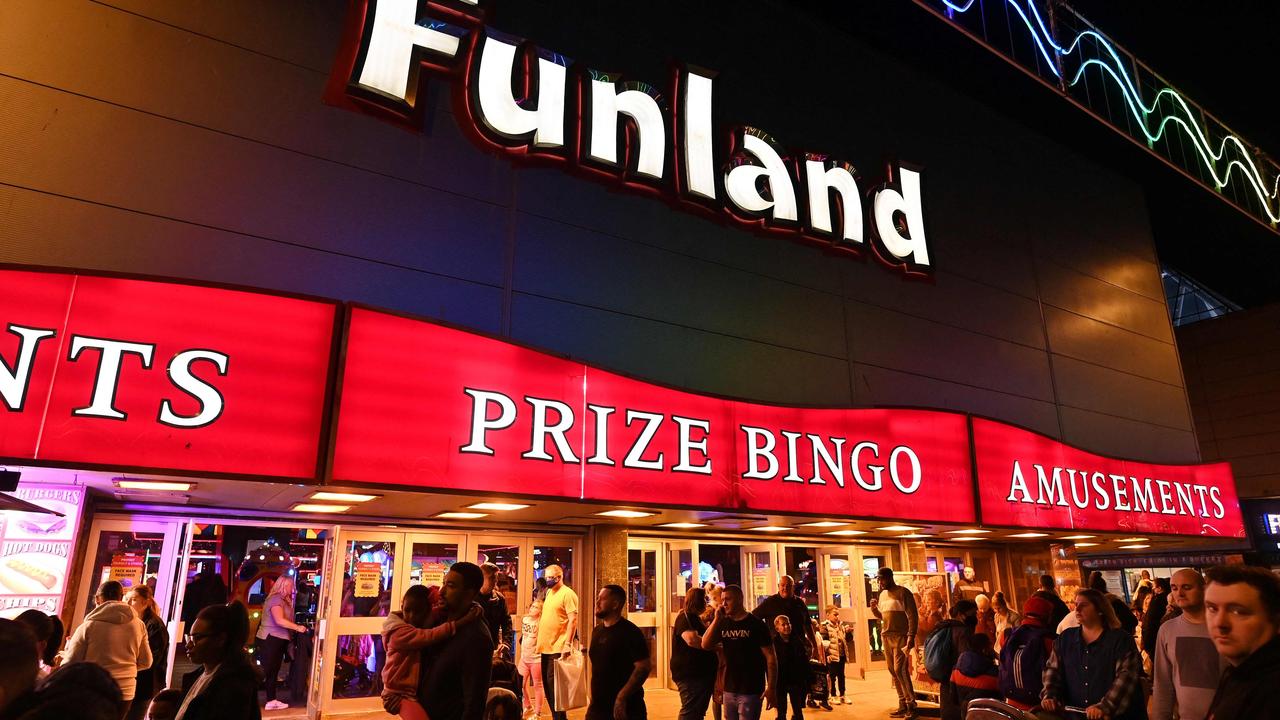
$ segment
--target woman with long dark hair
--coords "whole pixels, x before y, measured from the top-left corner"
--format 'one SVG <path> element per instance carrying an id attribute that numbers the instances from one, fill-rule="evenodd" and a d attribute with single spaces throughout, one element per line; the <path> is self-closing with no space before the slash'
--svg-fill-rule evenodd
<path id="1" fill-rule="evenodd" d="M 707 608 L 707 593 L 702 587 L 693 587 L 686 592 L 684 610 L 675 621 L 672 640 L 671 673 L 679 691 L 681 702 L 679 720 L 702 719 L 705 714 L 713 692 L 716 679 L 718 661 L 715 652 L 702 649 L 702 636 L 707 628 L 701 616 Z"/>
<path id="2" fill-rule="evenodd" d="M 186 637 L 186 651 L 189 659 L 201 667 L 183 677 L 184 698 L 175 720 L 261 720 L 261 712 L 257 701 L 258 675 L 245 650 L 248 634 L 248 614 L 243 604 L 237 601 L 225 605 L 210 605 L 201 610 Z"/>
<path id="3" fill-rule="evenodd" d="M 1146 705 L 1141 679 L 1142 662 L 1134 638 L 1124 630 L 1108 598 L 1096 590 L 1086 589 L 1076 593 L 1075 614 L 1080 626 L 1066 629 L 1057 639 L 1045 668 L 1041 704 L 1043 710 L 1058 713 L 1064 706 L 1085 707 L 1089 720 L 1147 720 Z"/>
<path id="4" fill-rule="evenodd" d="M 159 690 L 164 688 L 167 680 L 167 661 L 169 638 L 165 623 L 160 615 L 158 606 L 153 597 L 151 588 L 146 585 L 140 585 L 127 592 L 123 599 L 126 604 L 130 605 L 146 627 L 147 639 L 153 660 L 151 667 L 138 672 L 134 701 L 127 716 L 128 720 L 140 720 L 145 717 L 150 700 Z"/>

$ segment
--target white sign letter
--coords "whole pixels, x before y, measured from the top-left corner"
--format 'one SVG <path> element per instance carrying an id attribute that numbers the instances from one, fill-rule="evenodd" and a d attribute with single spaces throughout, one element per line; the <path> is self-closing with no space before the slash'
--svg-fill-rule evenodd
<path id="1" fill-rule="evenodd" d="M 578 459 L 574 454 L 564 434 L 570 429 L 575 421 L 572 408 L 563 402 L 526 396 L 524 400 L 533 407 L 532 431 L 530 449 L 520 456 L 526 459 L 553 460 L 552 456 L 546 452 L 546 437 L 551 437 L 563 461 L 569 463 L 577 463 Z M 554 410 L 559 417 L 554 426 L 547 423 L 548 409 Z"/>
<path id="2" fill-rule="evenodd" d="M 538 58 L 536 70 L 536 110 L 525 109 L 515 97 L 512 85 L 512 76 L 518 50 L 516 46 L 486 35 L 480 39 L 480 46 L 477 51 L 480 55 L 477 82 L 479 119 L 493 132 L 507 138 L 518 138 L 533 132 L 532 145 L 543 148 L 561 147 L 564 143 L 564 119 L 566 72 L 564 67 L 544 58 Z"/>
<path id="3" fill-rule="evenodd" d="M 464 388 L 464 393 L 473 399 L 470 435 L 469 443 L 460 448 L 460 452 L 494 455 L 494 450 L 485 443 L 487 431 L 509 428 L 515 422 L 517 411 L 514 401 L 502 393 Z M 498 417 L 492 420 L 488 420 L 488 408 L 491 403 L 497 405 L 500 411 Z"/>
<path id="4" fill-rule="evenodd" d="M 683 140 L 682 154 L 683 158 L 684 190 L 688 193 L 708 199 L 716 199 L 712 106 L 713 79 L 690 71 L 684 71 L 680 78 L 683 95 L 680 105 L 680 127 Z"/>
<path id="5" fill-rule="evenodd" d="M 899 171 L 901 191 L 886 187 L 877 192 L 873 201 L 874 222 L 879 240 L 887 251 L 899 260 L 910 261 L 921 266 L 930 265 L 921 204 L 920 174 L 904 168 Z M 900 212 L 905 216 L 907 236 L 901 235 L 895 223 L 895 215 Z"/>
<path id="6" fill-rule="evenodd" d="M 143 369 L 150 369 L 154 345 L 111 340 L 73 335 L 69 358 L 74 362 L 85 348 L 100 350 L 100 359 L 90 406 L 73 410 L 73 415 L 125 420 L 127 415 L 115 408 L 114 404 L 122 359 L 124 352 L 141 356 Z"/>
<path id="7" fill-rule="evenodd" d="M 779 462 L 772 452 L 776 443 L 774 435 L 766 429 L 742 425 L 741 430 L 746 433 L 747 439 L 748 471 L 743 474 L 743 478 L 770 480 L 777 476 L 779 469 Z M 760 471 L 759 460 L 762 456 L 767 460 L 768 471 Z M 759 442 L 763 438 L 763 443 Z"/>
<path id="8" fill-rule="evenodd" d="M 217 389 L 192 374 L 191 369 L 192 363 L 198 360 L 211 361 L 217 369 L 219 376 L 226 376 L 229 358 L 226 354 L 205 350 L 189 350 L 178 353 L 169 364 L 168 373 L 173 384 L 196 399 L 200 404 L 200 411 L 194 416 L 180 416 L 173 412 L 170 401 L 166 399 L 162 401 L 158 419 L 160 423 L 182 428 L 198 428 L 214 422 L 222 413 L 224 406 L 224 399 Z"/>
<path id="9" fill-rule="evenodd" d="M 57 331 L 32 328 L 9 324 L 6 330 L 21 337 L 16 365 L 12 367 L 0 356 L 0 395 L 9 411 L 21 411 L 25 401 L 35 351 L 41 341 L 55 335 Z"/>
<path id="10" fill-rule="evenodd" d="M 617 83 L 590 79 L 591 114 L 590 121 L 590 158 L 613 165 L 619 164 L 617 151 L 620 132 L 626 132 L 619 124 L 619 113 L 629 116 L 635 123 L 637 130 L 637 173 L 655 179 L 662 179 L 665 156 L 665 128 L 662 113 L 656 101 L 646 93 L 636 90 L 617 91 Z"/>
<path id="11" fill-rule="evenodd" d="M 831 208 L 831 190 L 835 191 L 839 198 L 843 218 L 841 240 L 859 244 L 864 243 L 864 228 L 861 199 L 855 178 L 846 168 L 838 166 L 827 169 L 824 162 L 810 159 L 805 161 L 805 173 L 807 186 L 809 223 L 816 230 L 830 234 L 834 233 Z"/>
<path id="12" fill-rule="evenodd" d="M 459 38 L 416 23 L 418 1 L 414 0 L 378 0 L 375 6 L 368 46 L 358 80 L 358 84 L 402 100 L 407 100 L 407 84 L 415 63 L 413 57 L 414 49 L 420 47 L 451 58 L 458 54 Z"/>
<path id="13" fill-rule="evenodd" d="M 771 211 L 772 220 L 793 221 L 798 219 L 795 192 L 786 163 L 769 143 L 748 131 L 742 134 L 744 150 L 760 161 L 761 165 L 743 164 L 732 167 L 725 177 L 725 189 L 730 200 L 741 209 L 756 214 Z M 761 195 L 758 183 L 762 177 L 767 179 L 770 200 Z"/>

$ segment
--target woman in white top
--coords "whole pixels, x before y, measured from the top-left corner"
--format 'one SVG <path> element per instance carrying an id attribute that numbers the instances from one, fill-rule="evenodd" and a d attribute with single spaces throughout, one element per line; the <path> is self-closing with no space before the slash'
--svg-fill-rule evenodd
<path id="1" fill-rule="evenodd" d="M 276 699 L 279 672 L 290 638 L 289 630 L 305 633 L 308 628 L 293 621 L 296 586 L 293 577 L 283 575 L 276 579 L 263 605 L 262 619 L 257 634 L 257 655 L 265 676 L 264 681 L 266 703 L 264 707 L 268 710 L 286 709 L 288 705 Z"/>
<path id="2" fill-rule="evenodd" d="M 540 716 L 543 700 L 543 690 L 541 670 L 541 657 L 537 645 L 537 634 L 541 615 L 542 601 L 535 598 L 521 622 L 519 654 L 517 660 L 517 670 L 524 679 L 523 701 L 525 718 L 536 718 Z"/>

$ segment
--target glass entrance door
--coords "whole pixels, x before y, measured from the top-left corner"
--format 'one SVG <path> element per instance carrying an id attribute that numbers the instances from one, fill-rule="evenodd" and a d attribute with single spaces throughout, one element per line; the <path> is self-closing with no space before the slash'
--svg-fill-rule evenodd
<path id="1" fill-rule="evenodd" d="M 848 548 L 842 547 L 818 548 L 819 586 L 819 614 L 822 621 L 828 620 L 827 609 L 835 606 L 838 621 L 841 625 L 841 635 L 850 639 L 858 625 L 860 585 L 853 571 L 852 557 Z M 857 641 L 846 641 L 846 673 L 858 677 L 864 676 L 859 658 L 867 652 L 860 652 Z"/>
<path id="2" fill-rule="evenodd" d="M 381 640 L 381 625 L 395 603 L 392 598 L 402 594 L 413 565 L 413 554 L 403 533 L 377 532 L 361 528 L 339 527 L 330 568 L 330 577 L 341 578 L 341 590 L 335 588 L 329 598 L 328 622 L 323 640 L 324 658 L 333 658 L 332 672 L 323 673 L 324 714 L 381 710 L 382 672 L 387 657 Z"/>
<path id="3" fill-rule="evenodd" d="M 629 541 L 628 546 L 627 618 L 639 627 L 648 644 L 651 663 L 650 674 L 645 687 L 659 687 L 666 674 L 667 650 L 663 630 L 667 625 L 666 579 L 663 543 L 656 541 Z M 583 604 L 594 603 L 593 597 Z"/>
<path id="4" fill-rule="evenodd" d="M 773 544 L 745 545 L 741 548 L 742 560 L 743 586 L 746 610 L 751 612 L 761 601 L 777 592 L 778 570 L 778 555 L 777 546 Z"/>

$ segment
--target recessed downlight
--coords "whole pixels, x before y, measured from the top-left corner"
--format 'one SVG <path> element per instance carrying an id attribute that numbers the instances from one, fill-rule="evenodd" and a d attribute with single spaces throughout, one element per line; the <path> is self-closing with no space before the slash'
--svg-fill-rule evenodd
<path id="1" fill-rule="evenodd" d="M 594 514 L 598 516 L 631 519 L 635 519 L 654 516 L 658 513 L 652 512 L 622 509 L 614 509 L 616 510 L 603 511 Z"/>
<path id="2" fill-rule="evenodd" d="M 792 530 L 792 527 L 767 525 L 765 526 L 761 526 L 749 528 L 746 528 L 747 530 L 764 532 L 778 532 Z"/>
<path id="3" fill-rule="evenodd" d="M 186 492 L 196 487 L 195 483 L 178 481 L 116 479 L 114 483 L 120 489 L 132 490 L 176 492 Z"/>
<path id="4" fill-rule="evenodd" d="M 847 529 L 845 530 L 839 530 L 827 532 L 824 534 L 834 536 L 855 536 L 868 534 L 868 532 L 860 530 Z"/>
<path id="5" fill-rule="evenodd" d="M 339 513 L 349 511 L 350 505 L 307 503 L 299 503 L 292 506 L 292 511 L 299 512 L 324 513 Z"/>
<path id="6" fill-rule="evenodd" d="M 932 534 L 918 533 L 911 533 L 899 536 L 904 539 L 921 539 L 925 538 L 934 537 Z"/>
<path id="7" fill-rule="evenodd" d="M 887 532 L 911 532 L 921 530 L 921 527 L 901 525 L 892 525 L 876 528 L 877 530 Z"/>
<path id="8" fill-rule="evenodd" d="M 817 528 L 838 527 L 850 524 L 846 522 L 826 521 L 818 521 L 814 522 L 801 523 L 799 527 L 813 527 Z"/>
<path id="9" fill-rule="evenodd" d="M 656 525 L 658 527 L 677 529 L 689 529 L 707 527 L 708 525 L 704 523 L 692 522 L 673 522 Z"/>
<path id="10" fill-rule="evenodd" d="M 952 530 L 944 532 L 944 534 L 959 535 L 971 535 L 988 534 L 992 532 L 992 530 L 971 528 L 969 529 Z"/>
<path id="11" fill-rule="evenodd" d="M 1074 535 L 1070 536 L 1064 536 L 1060 539 L 1067 540 L 1083 540 L 1092 539 L 1096 536 L 1092 535 Z"/>
<path id="12" fill-rule="evenodd" d="M 1128 538 L 1123 538 L 1115 539 L 1114 542 L 1123 543 L 1138 543 L 1145 542 L 1148 538 L 1138 537 L 1130 537 Z"/>
<path id="13" fill-rule="evenodd" d="M 431 517 L 438 519 L 470 520 L 486 517 L 490 514 L 481 512 L 463 512 L 452 511 L 448 512 L 441 512 Z"/>
<path id="14" fill-rule="evenodd" d="M 338 492 L 320 491 L 313 493 L 310 497 L 311 500 L 322 501 L 356 503 L 365 502 L 375 499 L 382 496 L 371 494 L 350 493 Z"/>
<path id="15" fill-rule="evenodd" d="M 528 504 L 495 502 L 482 502 L 466 506 L 469 509 L 483 511 L 489 511 L 504 512 L 525 509 L 532 506 Z"/>
<path id="16" fill-rule="evenodd" d="M 1025 532 L 1023 533 L 1012 534 L 1006 537 L 1013 538 L 1017 538 L 1021 539 L 1047 537 L 1049 533 L 1029 532 Z"/>
<path id="17" fill-rule="evenodd" d="M 1119 546 L 1119 549 L 1128 549 L 1128 550 L 1149 548 L 1151 546 L 1148 544 L 1144 544 L 1140 543 L 1138 544 L 1133 544 L 1123 545 Z"/>
<path id="18" fill-rule="evenodd" d="M 1092 547 L 1097 546 L 1099 543 L 1087 542 L 1079 542 L 1075 543 L 1075 548 Z"/>

